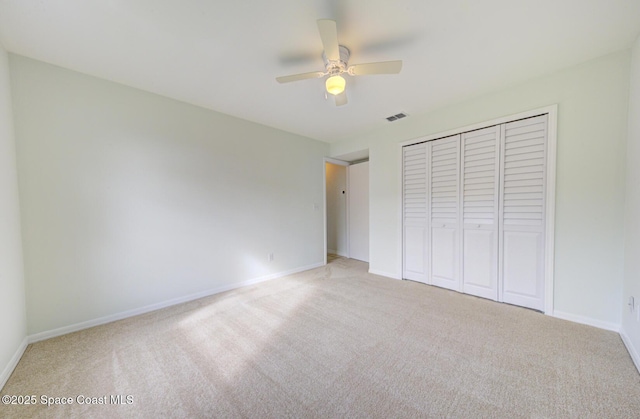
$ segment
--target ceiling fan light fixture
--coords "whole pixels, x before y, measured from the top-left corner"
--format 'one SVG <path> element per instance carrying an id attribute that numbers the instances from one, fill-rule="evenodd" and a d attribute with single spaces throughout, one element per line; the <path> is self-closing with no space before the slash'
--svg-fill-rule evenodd
<path id="1" fill-rule="evenodd" d="M 345 89 L 346 82 L 344 78 L 339 75 L 335 75 L 330 77 L 326 81 L 326 88 L 327 92 L 333 95 L 338 95 L 342 93 Z"/>
<path id="2" fill-rule="evenodd" d="M 400 60 L 349 65 L 350 53 L 348 48 L 338 43 L 336 21 L 328 19 L 318 19 L 317 24 L 323 48 L 322 58 L 324 63 L 324 71 L 310 72 L 275 78 L 278 83 L 287 83 L 307 79 L 327 77 L 325 99 L 329 93 L 334 96 L 336 106 L 342 106 L 347 104 L 347 96 L 345 92 L 346 82 L 343 73 L 352 76 L 384 74 L 396 74 L 400 72 L 403 64 Z M 398 115 L 393 117 L 397 119 Z"/>

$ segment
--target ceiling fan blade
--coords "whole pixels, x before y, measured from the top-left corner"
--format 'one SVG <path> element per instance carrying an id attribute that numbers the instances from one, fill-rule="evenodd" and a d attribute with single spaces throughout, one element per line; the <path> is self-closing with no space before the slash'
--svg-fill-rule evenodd
<path id="1" fill-rule="evenodd" d="M 402 63 L 401 59 L 396 61 L 393 61 L 370 63 L 354 65 L 349 67 L 348 73 L 352 75 L 364 75 L 387 74 L 396 74 L 400 72 L 402 68 Z"/>
<path id="2" fill-rule="evenodd" d="M 343 91 L 342 93 L 335 96 L 335 102 L 336 106 L 342 106 L 347 104 L 348 103 L 346 91 Z"/>
<path id="3" fill-rule="evenodd" d="M 324 76 L 326 74 L 323 72 L 311 72 L 307 73 L 304 73 L 293 75 L 277 77 L 276 80 L 280 83 L 285 83 L 314 78 L 319 78 Z"/>
<path id="4" fill-rule="evenodd" d="M 331 61 L 336 61 L 340 59 L 339 46 L 337 35 L 337 26 L 335 21 L 327 19 L 321 19 L 317 21 L 318 28 L 324 49 L 325 54 L 327 59 Z"/>

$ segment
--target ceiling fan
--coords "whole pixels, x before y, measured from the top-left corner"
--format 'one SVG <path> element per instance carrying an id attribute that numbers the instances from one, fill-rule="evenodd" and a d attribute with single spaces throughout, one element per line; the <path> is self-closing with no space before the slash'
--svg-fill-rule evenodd
<path id="1" fill-rule="evenodd" d="M 345 74 L 352 76 L 382 74 L 396 74 L 400 72 L 402 67 L 402 60 L 359 64 L 348 66 L 350 52 L 345 46 L 339 45 L 337 37 L 337 26 L 335 21 L 327 19 L 319 19 L 317 23 L 324 50 L 322 58 L 325 64 L 325 71 L 319 71 L 279 77 L 275 79 L 280 83 L 285 83 L 307 79 L 318 78 L 329 76 L 326 80 L 326 88 L 327 92 L 335 96 L 335 100 L 336 106 L 341 106 L 347 104 L 347 98 L 345 90 L 346 82 L 342 75 Z"/>

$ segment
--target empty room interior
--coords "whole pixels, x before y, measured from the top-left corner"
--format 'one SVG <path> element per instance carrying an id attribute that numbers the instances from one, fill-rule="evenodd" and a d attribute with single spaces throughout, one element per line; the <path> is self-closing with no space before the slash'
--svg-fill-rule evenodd
<path id="1" fill-rule="evenodd" d="M 0 417 L 640 417 L 640 0 L 446 1 L 419 0 L 205 1 L 160 2 L 149 0 L 80 1 L 0 0 Z"/>

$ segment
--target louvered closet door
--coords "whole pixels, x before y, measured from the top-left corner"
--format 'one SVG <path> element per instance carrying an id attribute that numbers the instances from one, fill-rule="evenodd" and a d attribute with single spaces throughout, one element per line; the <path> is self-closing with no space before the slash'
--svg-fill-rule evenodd
<path id="1" fill-rule="evenodd" d="M 501 228 L 502 240 L 501 251 L 502 281 L 502 301 L 539 310 L 544 310 L 544 246 L 545 212 L 546 158 L 547 130 L 547 115 L 536 117 L 510 123 L 504 125 L 504 140 L 502 146 L 503 160 L 501 174 Z"/>
<path id="2" fill-rule="evenodd" d="M 462 134 L 461 143 L 462 179 L 462 211 L 463 223 L 462 270 L 463 292 L 494 300 L 498 299 L 498 254 L 499 176 L 500 126 L 495 126 Z"/>
<path id="3" fill-rule="evenodd" d="M 429 165 L 428 195 L 429 199 L 428 205 L 430 226 L 429 233 L 429 251 L 430 282 L 434 285 L 459 291 L 461 290 L 459 273 L 460 253 L 459 187 L 460 163 L 460 135 L 428 142 L 427 153 Z"/>
<path id="4" fill-rule="evenodd" d="M 403 253 L 404 257 L 403 264 L 403 278 L 423 282 L 427 281 L 427 250 L 426 246 L 427 234 L 427 167 L 426 144 L 411 145 L 403 148 Z"/>

